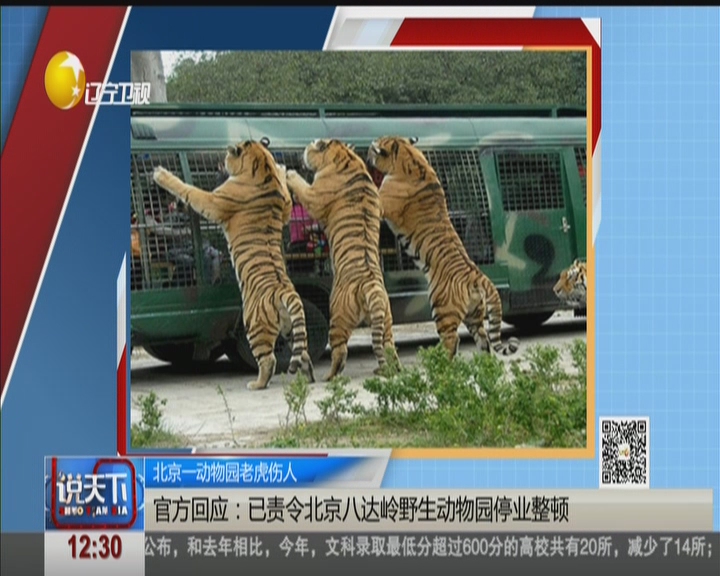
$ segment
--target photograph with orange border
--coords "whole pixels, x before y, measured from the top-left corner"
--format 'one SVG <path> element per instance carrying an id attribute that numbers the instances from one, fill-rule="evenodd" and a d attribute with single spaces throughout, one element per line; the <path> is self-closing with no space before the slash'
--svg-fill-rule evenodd
<path id="1" fill-rule="evenodd" d="M 390 449 L 392 459 L 592 459 L 596 452 L 595 236 L 599 222 L 600 22 L 577 19 L 406 19 L 388 48 L 370 51 L 161 53 L 168 100 L 133 109 L 129 303 L 132 345 L 127 391 L 133 405 L 121 434 L 129 436 L 130 449 L 188 448 L 232 454 Z M 230 254 L 225 239 L 243 234 L 241 221 L 218 214 L 210 195 L 240 194 L 242 156 L 249 141 L 260 147 L 251 153 L 275 160 L 267 169 L 285 188 L 293 205 L 278 241 L 290 288 L 282 294 L 277 327 L 266 317 L 244 316 L 240 302 L 248 299 L 263 307 L 266 294 L 248 295 L 247 264 L 237 250 Z M 342 237 L 361 222 L 376 234 L 381 308 L 373 308 L 377 284 L 356 285 L 341 258 L 356 262 L 363 242 Z M 366 173 L 369 203 L 354 213 L 348 193 L 359 180 L 332 173 L 331 164 Z M 290 77 L 289 86 L 262 100 L 261 68 Z M 296 328 L 295 298 L 303 307 L 304 331 L 282 333 L 283 313 Z M 155 437 L 147 425 L 148 398 L 153 398 L 163 416 Z M 213 80 L 233 69 L 244 86 L 215 86 Z M 261 336 L 279 333 L 269 365 Z M 391 323 L 377 324 L 378 310 L 389 307 Z M 357 102 L 348 102 L 348 83 L 358 94 Z M 182 330 L 196 330 L 195 341 L 183 336 Z"/>

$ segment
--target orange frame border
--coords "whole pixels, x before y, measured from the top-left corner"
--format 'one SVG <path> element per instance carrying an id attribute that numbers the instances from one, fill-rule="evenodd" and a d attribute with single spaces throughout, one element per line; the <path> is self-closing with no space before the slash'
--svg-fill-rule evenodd
<path id="1" fill-rule="evenodd" d="M 586 164 L 587 210 L 586 241 L 586 253 L 588 268 L 587 337 L 587 366 L 588 374 L 586 404 L 586 446 L 582 448 L 406 448 L 391 449 L 390 458 L 394 460 L 423 460 L 427 459 L 446 460 L 453 459 L 476 460 L 484 459 L 509 460 L 594 459 L 596 455 L 596 378 L 595 369 L 596 361 L 595 316 L 595 252 L 592 239 L 593 219 L 593 159 L 594 153 L 592 145 L 593 135 L 593 45 L 584 45 L 544 46 L 524 46 L 522 50 L 533 51 L 573 51 L 586 53 L 586 149 L 589 153 L 589 159 Z M 151 450 L 146 453 L 134 453 L 131 446 L 125 446 L 125 450 L 120 450 L 120 439 L 117 452 L 122 456 L 158 456 L 165 453 L 161 450 Z M 248 456 L 252 455 L 241 450 L 230 453 L 218 453 L 213 456 L 229 456 L 233 454 Z M 287 452 L 277 449 L 270 449 L 265 455 L 275 452 L 287 456 Z M 310 449 L 300 449 L 297 457 L 306 456 Z M 173 454 L 174 458 L 192 457 L 194 454 Z M 126 394 L 131 393 L 129 384 L 126 389 Z M 435 50 L 443 50 L 438 46 Z"/>

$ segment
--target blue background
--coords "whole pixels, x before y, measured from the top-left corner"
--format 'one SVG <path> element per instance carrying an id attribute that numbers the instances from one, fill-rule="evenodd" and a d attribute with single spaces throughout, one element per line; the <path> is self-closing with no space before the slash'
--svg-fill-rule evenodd
<path id="1" fill-rule="evenodd" d="M 720 154 L 720 8 L 540 8 L 536 17 L 602 17 L 603 124 L 602 129 L 602 221 L 596 243 L 597 302 L 597 416 L 646 416 L 650 417 L 651 488 L 712 487 L 715 491 L 715 531 L 720 527 L 720 381 L 719 338 Z M 127 168 L 128 138 L 129 110 L 105 106 L 100 110 L 18 361 L 2 415 L 2 529 L 8 531 L 42 531 L 43 456 L 50 454 L 102 454 L 116 450 L 115 392 L 115 283 L 127 242 Z M 131 49 L 321 49 L 334 9 L 193 9 L 133 8 L 110 79 L 128 80 Z M 597 488 L 599 474 L 597 461 L 402 461 L 391 461 L 383 485 L 389 487 Z M 45 9 L 2 7 L 2 143 L 32 56 Z M 85 401 L 98 417 L 91 436 L 87 432 L 86 419 L 64 419 L 59 427 L 56 414 L 70 413 Z M 82 364 L 66 360 L 84 354 Z"/>

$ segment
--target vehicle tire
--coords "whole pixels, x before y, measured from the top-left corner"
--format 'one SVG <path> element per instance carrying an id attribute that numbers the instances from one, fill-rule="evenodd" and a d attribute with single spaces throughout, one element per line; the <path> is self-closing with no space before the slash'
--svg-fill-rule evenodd
<path id="1" fill-rule="evenodd" d="M 224 342 L 223 346 L 227 357 L 234 366 L 240 370 L 245 371 L 252 371 L 257 364 L 253 361 L 252 365 L 245 361 L 239 350 L 239 345 L 236 339 L 229 339 Z"/>
<path id="2" fill-rule="evenodd" d="M 314 364 L 318 362 L 323 355 L 327 346 L 329 329 L 327 320 L 318 307 L 308 300 L 302 299 L 304 307 L 308 338 L 308 347 L 311 358 Z M 226 351 L 228 356 L 235 364 L 246 366 L 257 371 L 257 364 L 251 350 L 247 339 L 243 333 L 236 341 L 236 350 L 232 350 L 232 342 Z M 291 357 L 291 347 L 289 342 L 280 334 L 275 346 L 275 353 L 277 361 L 276 374 L 286 373 L 289 366 Z"/>
<path id="3" fill-rule="evenodd" d="M 208 367 L 217 361 L 225 352 L 222 345 L 218 345 L 213 348 L 207 360 L 193 360 L 195 344 L 191 343 L 163 344 L 156 344 L 143 346 L 146 352 L 151 356 L 161 361 L 166 362 L 178 367 L 185 368 L 189 368 Z"/>
<path id="4" fill-rule="evenodd" d="M 520 330 L 538 328 L 549 319 L 553 316 L 554 312 L 545 312 L 516 315 L 510 315 L 502 318 L 504 322 L 511 325 Z"/>

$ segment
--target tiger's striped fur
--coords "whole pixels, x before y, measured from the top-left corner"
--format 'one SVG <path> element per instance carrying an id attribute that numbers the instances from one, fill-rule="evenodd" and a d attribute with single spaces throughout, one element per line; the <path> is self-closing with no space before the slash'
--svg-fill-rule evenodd
<path id="1" fill-rule="evenodd" d="M 187 184 L 162 167 L 156 167 L 153 178 L 157 184 L 185 202 L 194 210 L 207 219 L 221 225 L 228 243 L 243 301 L 243 320 L 246 335 L 259 368 L 258 378 L 247 385 L 250 390 L 265 389 L 276 370 L 274 347 L 280 333 L 292 339 L 292 357 L 288 371 L 292 374 L 300 368 L 311 382 L 315 381 L 313 365 L 307 347 L 307 333 L 303 303 L 287 273 L 282 251 L 282 228 L 290 219 L 292 201 L 286 185 L 286 171 L 284 166 L 278 166 L 267 148 L 269 141 L 264 138 L 260 143 L 249 140 L 227 148 L 225 165 L 229 178 L 211 193 Z"/>
<path id="2" fill-rule="evenodd" d="M 330 303 L 329 343 L 331 348 L 332 364 L 326 379 L 330 380 L 344 371 L 348 353 L 347 344 L 353 330 L 365 320 L 369 322 L 372 330 L 373 350 L 378 363 L 375 373 L 379 373 L 386 362 L 385 351 L 389 349 L 397 361 L 392 328 L 392 316 L 380 262 L 379 241 L 381 218 L 381 210 L 378 192 L 365 163 L 349 146 L 337 140 L 315 140 L 304 149 L 303 160 L 306 167 L 315 173 L 313 182 L 310 186 L 296 171 L 289 170 L 287 174 L 288 187 L 298 201 L 312 217 L 322 225 L 328 238 L 334 278 Z"/>
<path id="3" fill-rule="evenodd" d="M 577 258 L 569 267 L 562 271 L 556 284 L 554 285 L 553 289 L 557 297 L 564 302 L 574 307 L 583 308 L 586 306 L 587 296 L 587 268 L 586 263 Z"/>
<path id="4" fill-rule="evenodd" d="M 459 343 L 458 327 L 464 323 L 480 349 L 504 355 L 514 354 L 518 350 L 519 341 L 512 337 L 504 345 L 501 340 L 502 302 L 495 286 L 470 258 L 449 217 L 444 191 L 434 170 L 421 152 L 414 146 L 415 140 L 398 137 L 384 137 L 372 142 L 368 154 L 368 163 L 385 176 L 379 190 L 384 217 L 406 251 L 424 271 L 428 279 L 433 318 L 440 338 L 452 358 L 456 355 Z M 484 330 L 487 315 L 488 331 Z"/>

